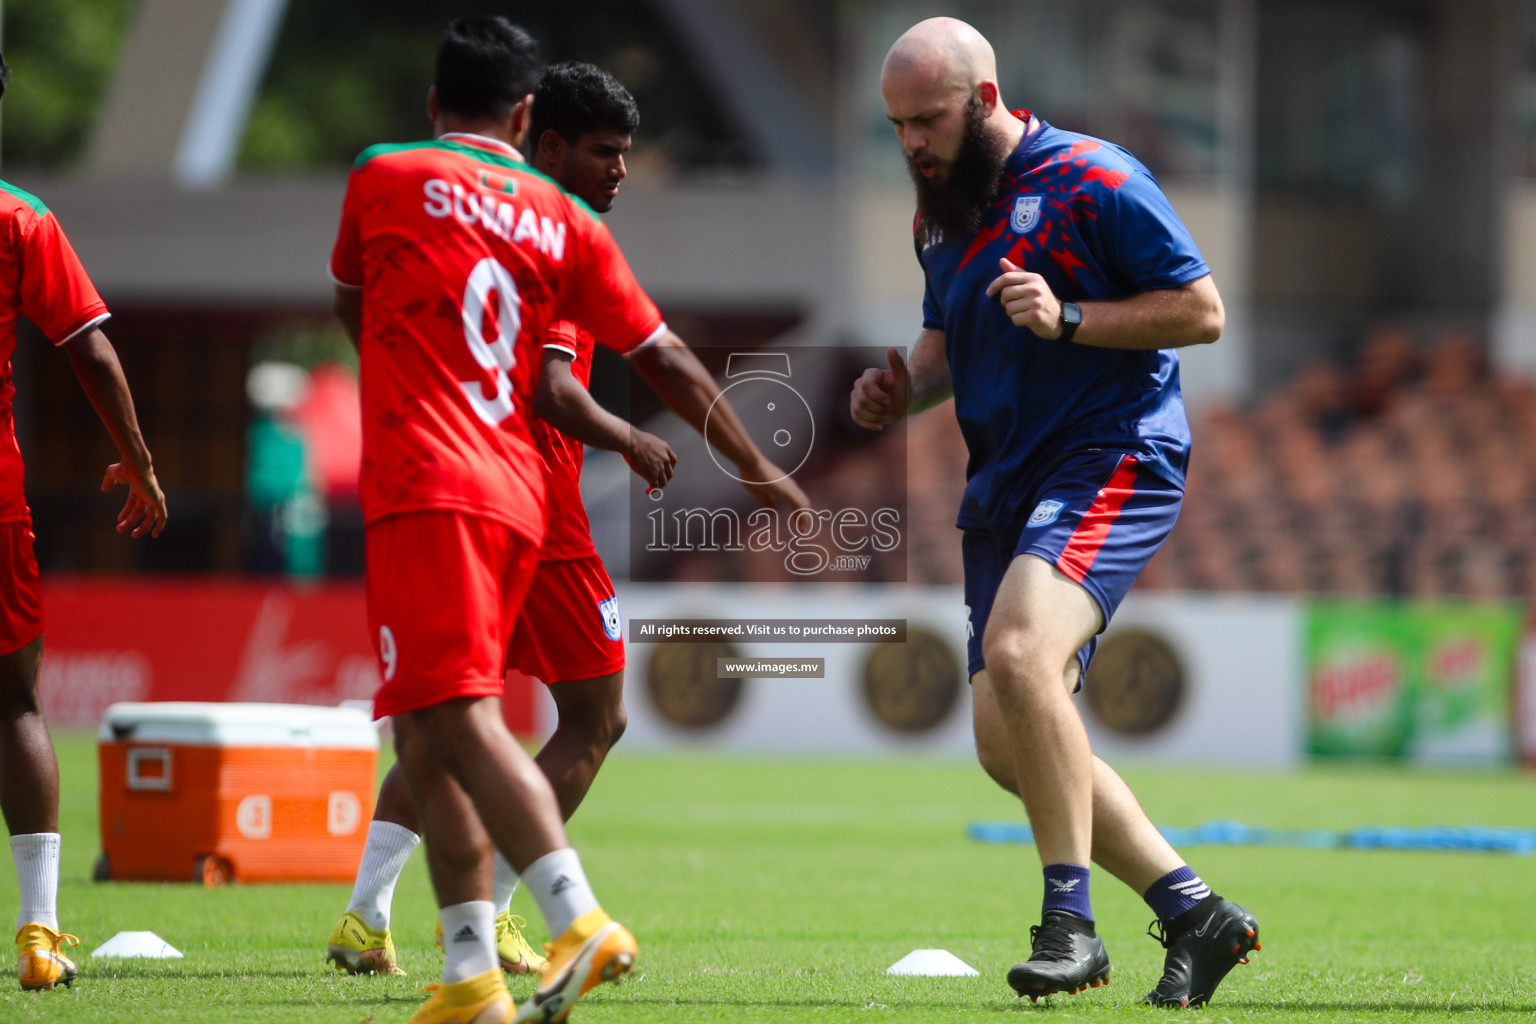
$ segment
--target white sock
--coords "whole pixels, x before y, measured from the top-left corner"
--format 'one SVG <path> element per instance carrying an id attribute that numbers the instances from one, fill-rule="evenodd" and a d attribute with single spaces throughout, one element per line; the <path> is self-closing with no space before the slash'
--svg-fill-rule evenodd
<path id="1" fill-rule="evenodd" d="M 392 899 L 399 878 L 410 856 L 420 842 L 417 834 L 395 823 L 375 820 L 371 824 L 348 909 L 358 914 L 370 928 L 387 931 L 390 923 Z"/>
<path id="2" fill-rule="evenodd" d="M 490 901 L 472 901 L 441 908 L 440 917 L 444 931 L 444 948 L 446 956 L 442 977 L 444 984 L 452 984 L 497 968 L 499 964 L 495 942 L 494 910 Z"/>
<path id="3" fill-rule="evenodd" d="M 57 833 L 12 835 L 11 844 L 20 892 L 20 905 L 17 929 L 29 923 L 38 923 L 58 932 L 57 901 L 61 836 Z"/>
<path id="4" fill-rule="evenodd" d="M 511 902 L 519 884 L 519 875 L 498 851 L 494 859 L 494 879 L 493 900 L 495 912 L 498 917 L 509 911 Z"/>
<path id="5" fill-rule="evenodd" d="M 566 931 L 574 920 L 599 906 L 582 868 L 578 855 L 572 847 L 553 851 L 529 865 L 521 875 L 542 914 L 552 938 L 557 938 Z"/>

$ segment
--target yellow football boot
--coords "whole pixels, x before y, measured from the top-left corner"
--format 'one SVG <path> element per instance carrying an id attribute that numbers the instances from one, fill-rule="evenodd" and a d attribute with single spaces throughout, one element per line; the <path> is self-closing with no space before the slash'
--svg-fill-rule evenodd
<path id="1" fill-rule="evenodd" d="M 509 974 L 543 973 L 549 961 L 532 947 L 520 929 L 527 927 L 527 921 L 519 915 L 512 914 L 509 910 L 496 918 L 496 946 L 502 969 Z"/>
<path id="2" fill-rule="evenodd" d="M 527 921 L 519 915 L 512 914 L 510 909 L 496 917 L 496 945 L 502 971 L 517 975 L 542 972 L 547 962 L 528 942 L 520 930 L 527 926 Z M 435 948 L 443 950 L 443 931 L 440 919 L 435 926 Z"/>
<path id="3" fill-rule="evenodd" d="M 578 918 L 560 937 L 544 946 L 549 960 L 537 989 L 516 1013 L 515 1024 L 557 1024 L 565 1020 L 579 998 L 598 984 L 617 980 L 632 969 L 638 950 L 637 942 L 630 932 L 600 909 L 595 909 Z"/>
<path id="4" fill-rule="evenodd" d="M 513 1019 L 515 1007 L 501 971 L 493 969 L 456 983 L 427 985 L 425 990 L 432 993 L 410 1019 L 409 1024 L 509 1024 Z"/>
<path id="5" fill-rule="evenodd" d="M 19 955 L 18 976 L 23 990 L 52 990 L 57 985 L 71 986 L 77 975 L 76 965 L 60 951 L 63 945 L 78 946 L 80 941 L 75 936 L 54 931 L 39 923 L 29 923 L 17 931 L 16 940 Z"/>
<path id="6" fill-rule="evenodd" d="M 327 960 L 335 964 L 336 968 L 352 974 L 371 974 L 402 975 L 406 973 L 397 966 L 395 948 L 388 930 L 376 930 L 368 926 L 357 913 L 349 910 L 337 923 L 328 941 Z"/>

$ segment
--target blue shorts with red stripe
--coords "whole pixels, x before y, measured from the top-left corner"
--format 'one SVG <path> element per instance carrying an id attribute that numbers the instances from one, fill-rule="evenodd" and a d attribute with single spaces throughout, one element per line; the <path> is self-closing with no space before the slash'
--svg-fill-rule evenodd
<path id="1" fill-rule="evenodd" d="M 1101 608 L 1106 625 L 1140 573 L 1174 527 L 1181 507 L 1184 487 L 1166 479 L 1149 464 L 1123 452 L 1083 451 L 1066 458 L 1031 491 L 1029 516 L 1007 529 L 965 527 L 962 542 L 965 599 L 967 604 L 969 675 L 984 669 L 982 642 L 997 590 L 1013 558 L 1026 554 L 1039 556 L 1085 588 Z M 1078 653 L 1084 677 L 1098 642 L 1095 636 Z"/>

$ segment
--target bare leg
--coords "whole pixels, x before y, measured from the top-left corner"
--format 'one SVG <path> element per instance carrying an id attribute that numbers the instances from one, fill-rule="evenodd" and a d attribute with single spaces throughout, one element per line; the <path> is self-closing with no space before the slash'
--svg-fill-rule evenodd
<path id="1" fill-rule="evenodd" d="M 59 783 L 56 757 L 43 716 L 37 687 L 43 643 L 40 636 L 22 648 L 0 657 L 0 808 L 12 838 L 11 845 L 21 897 L 17 913 L 17 929 L 38 925 L 51 932 L 28 931 L 28 950 L 49 947 L 49 936 L 58 930 L 57 905 L 60 838 L 58 834 Z M 59 973 L 55 961 L 24 955 L 22 987 L 52 986 Z M 75 975 L 72 967 L 62 973 L 70 980 Z"/>
<path id="2" fill-rule="evenodd" d="M 58 832 L 59 783 L 56 757 L 43 716 L 37 685 L 44 638 L 40 637 L 20 649 L 0 657 L 0 808 L 9 832 L 14 835 Z"/>
<path id="3" fill-rule="evenodd" d="M 1088 593 L 1043 559 L 1025 554 L 1014 559 L 999 587 L 982 645 L 993 695 L 1011 747 L 1019 792 L 1029 818 L 1042 864 L 1089 864 L 1092 852 L 1094 763 L 1087 735 L 1064 683 L 1067 667 L 1079 648 L 1097 632 L 1102 614 Z"/>
<path id="4" fill-rule="evenodd" d="M 557 683 L 549 688 L 558 710 L 557 727 L 534 760 L 548 779 L 558 801 L 563 820 L 569 820 L 588 792 L 609 751 L 623 734 L 627 721 L 623 703 L 623 671 L 592 679 Z"/>
<path id="5" fill-rule="evenodd" d="M 610 748 L 622 734 L 626 723 L 622 697 L 623 673 L 591 679 L 561 683 L 551 688 L 559 713 L 558 726 L 535 760 L 552 785 L 564 820 L 569 818 L 587 793 Z M 393 888 L 411 850 L 397 837 L 371 829 L 348 908 L 374 929 L 387 929 Z M 405 772 L 405 752 L 387 773 L 380 788 L 373 821 L 422 835 L 422 829 Z M 497 908 L 504 908 L 518 879 L 504 865 L 495 867 L 494 898 Z M 333 945 L 351 970 L 359 969 L 343 940 L 333 937 Z M 402 734 L 401 743 L 419 742 L 419 738 L 407 739 Z"/>
<path id="6" fill-rule="evenodd" d="M 418 821 L 422 824 L 430 873 L 440 907 L 491 898 L 491 841 L 464 790 L 431 755 L 419 736 L 410 715 L 395 717 L 397 764 L 401 778 L 406 779 Z"/>
<path id="7" fill-rule="evenodd" d="M 448 832 L 434 838 L 434 824 L 446 830 L 448 814 L 423 799 L 447 794 L 436 777 L 439 773 L 452 779 L 466 798 L 494 844 L 518 873 L 543 855 L 569 846 L 557 801 L 546 777 L 505 728 L 498 698 L 456 698 L 396 718 L 396 726 L 411 741 L 405 749 L 417 747 L 428 756 L 404 761 L 418 818 L 424 822 L 429 848 L 456 841 Z M 470 808 L 457 803 L 450 812 L 455 816 Z M 474 826 L 465 824 L 466 838 L 474 833 Z M 488 873 L 485 893 L 490 891 Z"/>
<path id="8" fill-rule="evenodd" d="M 1160 878 L 1184 864 L 1184 860 L 1153 825 L 1130 789 L 1112 768 L 1096 757 L 1094 761 L 1094 861 L 1142 896 Z"/>
<path id="9" fill-rule="evenodd" d="M 1111 767 L 1095 756 L 1093 760 L 1093 809 L 1092 860 L 1141 895 L 1160 877 L 1180 866 L 1183 860 L 1151 823 L 1130 790 Z M 1018 773 L 988 673 L 984 670 L 973 677 L 973 720 L 979 758 L 984 769 L 1004 790 L 1018 794 Z M 1075 660 L 1068 670 L 1068 691 L 1076 683 L 1077 667 Z"/>
<path id="10" fill-rule="evenodd" d="M 411 792 L 400 759 L 387 772 L 380 789 L 373 820 L 395 824 L 421 835 L 421 831 L 411 796 Z M 400 745 L 397 738 L 397 750 Z"/>
<path id="11" fill-rule="evenodd" d="M 622 735 L 627 724 L 622 698 L 623 671 L 602 677 L 556 684 L 550 688 L 558 710 L 557 728 L 534 759 L 555 791 L 563 819 L 568 821 L 587 793 L 609 750 Z M 396 824 L 420 835 L 421 831 L 401 764 L 397 762 L 387 773 L 381 786 L 373 820 Z"/>

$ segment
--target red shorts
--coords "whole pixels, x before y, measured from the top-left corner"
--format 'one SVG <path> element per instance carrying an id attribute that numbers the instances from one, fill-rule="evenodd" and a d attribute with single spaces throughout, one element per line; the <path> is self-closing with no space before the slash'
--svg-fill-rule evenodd
<path id="1" fill-rule="evenodd" d="M 428 510 L 390 515 L 366 526 L 365 585 L 370 629 L 379 657 L 383 683 L 375 697 L 374 713 L 377 718 L 408 712 L 456 698 L 502 695 L 506 647 L 537 564 L 539 546 L 500 521 L 451 511 Z"/>
<path id="2" fill-rule="evenodd" d="M 540 562 L 508 649 L 508 666 L 549 684 L 591 679 L 609 675 L 624 668 L 625 658 L 616 593 L 600 557 L 595 555 L 583 558 Z"/>
<path id="3" fill-rule="evenodd" d="M 44 631 L 43 607 L 38 567 L 34 552 L 34 537 L 30 519 L 0 523 L 0 656 L 13 653 L 37 639 Z"/>

